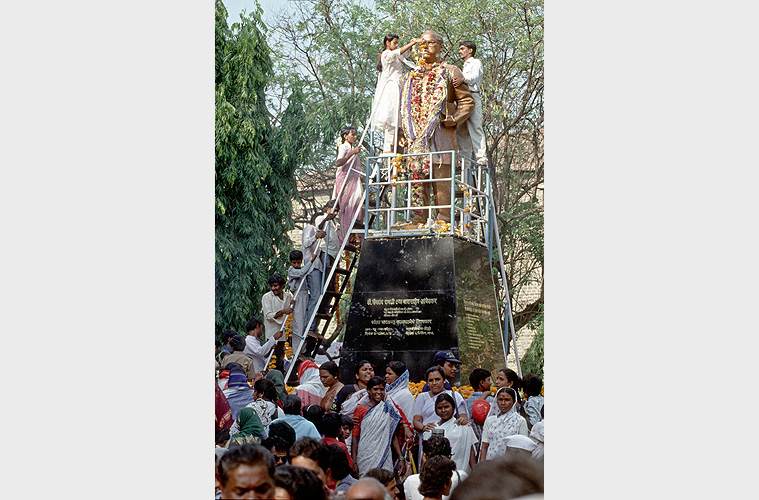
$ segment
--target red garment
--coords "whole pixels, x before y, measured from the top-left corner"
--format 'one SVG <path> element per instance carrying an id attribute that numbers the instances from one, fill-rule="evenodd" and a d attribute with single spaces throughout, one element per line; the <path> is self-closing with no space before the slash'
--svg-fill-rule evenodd
<path id="1" fill-rule="evenodd" d="M 302 377 L 305 370 L 309 368 L 314 368 L 319 369 L 319 366 L 311 360 L 304 360 L 298 368 L 297 374 L 299 379 L 300 378 Z"/>
<path id="2" fill-rule="evenodd" d="M 223 429 L 227 429 L 231 427 L 233 423 L 231 408 L 221 389 L 219 388 L 218 383 L 215 383 L 215 431 L 217 432 Z"/>
<path id="3" fill-rule="evenodd" d="M 335 438 L 329 437 L 325 437 L 321 440 L 328 445 L 335 444 L 341 447 L 346 453 L 351 468 L 353 468 L 353 461 L 346 444 L 339 440 Z"/>
<path id="4" fill-rule="evenodd" d="M 229 370 L 222 370 L 219 375 L 219 381 L 223 380 L 221 379 L 226 379 L 226 381 L 223 388 L 221 389 L 228 389 Z"/>
<path id="5" fill-rule="evenodd" d="M 408 420 L 405 414 L 399 406 L 392 400 L 393 405 L 400 415 L 401 416 L 401 420 L 397 426 L 395 431 L 395 435 L 397 438 L 399 443 L 406 443 L 406 434 L 405 430 L 406 428 L 410 430 L 410 435 L 413 436 L 414 432 L 413 424 Z"/>
<path id="6" fill-rule="evenodd" d="M 352 431 L 352 435 L 360 436 L 361 422 L 366 413 L 370 410 L 362 404 L 358 404 L 355 409 L 353 415 L 354 422 L 354 426 Z"/>

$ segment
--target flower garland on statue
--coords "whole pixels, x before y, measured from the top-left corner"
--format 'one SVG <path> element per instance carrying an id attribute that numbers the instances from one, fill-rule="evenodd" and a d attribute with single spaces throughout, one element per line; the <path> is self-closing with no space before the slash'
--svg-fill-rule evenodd
<path id="1" fill-rule="evenodd" d="M 445 61 L 438 61 L 429 65 L 419 58 L 417 69 L 410 72 L 404 81 L 401 99 L 401 109 L 404 128 L 408 131 L 409 144 L 407 148 L 408 153 L 422 153 L 431 151 L 428 140 L 432 133 L 438 126 L 445 107 L 449 74 Z M 410 180 L 421 180 L 429 177 L 430 167 L 430 157 L 419 156 L 407 159 L 407 174 Z M 412 183 L 412 206 L 422 206 L 422 183 Z"/>

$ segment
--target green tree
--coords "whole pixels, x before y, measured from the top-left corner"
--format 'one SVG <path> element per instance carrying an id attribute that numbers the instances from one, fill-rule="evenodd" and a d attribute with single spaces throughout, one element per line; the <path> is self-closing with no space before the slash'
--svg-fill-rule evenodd
<path id="1" fill-rule="evenodd" d="M 463 39 L 477 42 L 477 55 L 484 65 L 483 91 L 483 123 L 488 142 L 488 157 L 493 175 L 493 190 L 497 221 L 503 249 L 507 283 L 517 334 L 524 329 L 542 333 L 543 287 L 543 11 L 543 0 L 492 0 L 486 6 L 454 0 L 422 1 L 374 0 L 372 9 L 360 0 L 304 0 L 290 5 L 288 12 L 279 16 L 270 29 L 278 35 L 275 46 L 274 109 L 284 109 L 285 89 L 295 81 L 302 82 L 306 102 L 305 113 L 316 132 L 311 137 L 313 152 L 309 162 L 298 169 L 299 178 L 309 180 L 300 191 L 300 202 L 296 210 L 296 223 L 306 222 L 316 206 L 314 195 L 318 190 L 331 190 L 334 179 L 334 146 L 338 130 L 348 122 L 361 128 L 368 117 L 377 77 L 376 63 L 384 34 L 393 32 L 399 34 L 401 45 L 429 28 L 444 36 L 444 60 L 459 67 L 458 45 Z"/>
<path id="2" fill-rule="evenodd" d="M 273 127 L 266 103 L 266 89 L 273 72 L 273 66 L 259 6 L 249 15 L 242 15 L 239 23 L 228 26 L 226 8 L 221 0 L 216 0 L 215 66 L 216 70 L 215 175 L 216 331 L 231 327 L 241 332 L 247 319 L 253 314 L 261 314 L 261 297 L 268 289 L 267 278 L 275 272 L 284 273 L 289 265 L 288 255 L 293 246 L 286 233 L 292 226 L 292 199 L 297 196 L 294 179 L 294 171 L 304 160 L 307 150 L 302 91 L 296 88 L 290 95 L 278 127 Z"/>
<path id="3" fill-rule="evenodd" d="M 521 366 L 523 374 L 532 373 L 544 378 L 544 327 L 543 316 L 541 313 L 533 319 L 534 326 L 536 333 L 530 346 L 525 352 L 521 360 Z"/>

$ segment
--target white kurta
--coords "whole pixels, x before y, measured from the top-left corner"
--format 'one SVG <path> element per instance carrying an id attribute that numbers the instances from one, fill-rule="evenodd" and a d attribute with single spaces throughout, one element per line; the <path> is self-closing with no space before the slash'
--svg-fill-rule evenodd
<path id="1" fill-rule="evenodd" d="M 482 123 L 483 117 L 481 97 L 480 91 L 483 74 L 483 68 L 481 62 L 472 56 L 463 63 L 462 72 L 466 82 L 469 87 L 474 103 L 474 108 L 472 113 L 462 126 L 457 126 L 457 140 L 460 152 L 467 157 L 475 156 L 477 161 L 485 162 L 487 158 L 486 153 L 486 141 Z"/>
<path id="2" fill-rule="evenodd" d="M 379 75 L 374 97 L 373 108 L 374 116 L 373 121 L 374 125 L 377 130 L 384 130 L 385 126 L 397 127 L 399 110 L 401 81 L 402 77 L 402 57 L 400 53 L 400 48 L 395 50 L 386 50 L 382 53 L 381 58 L 383 68 L 381 74 Z"/>
<path id="3" fill-rule="evenodd" d="M 316 258 L 313 269 L 319 270 L 323 270 L 323 261 L 319 258 L 319 253 L 323 248 L 323 239 L 316 237 L 317 229 L 315 225 L 307 224 L 303 227 L 302 236 L 301 248 L 304 256 L 303 261 L 303 266 L 306 267 L 310 266 L 312 256 L 316 254 Z"/>
<path id="4" fill-rule="evenodd" d="M 415 474 L 409 476 L 403 484 L 406 500 L 423 500 L 424 496 L 419 492 L 418 488 L 420 484 L 420 479 L 419 474 Z M 468 473 L 460 470 L 457 470 L 452 473 L 451 478 L 452 483 L 451 490 L 451 494 L 461 481 L 462 481 L 468 477 Z M 450 494 L 442 497 L 443 500 L 447 500 L 450 498 Z"/>
<path id="5" fill-rule="evenodd" d="M 262 300 L 262 306 L 264 317 L 264 321 L 265 335 L 267 340 L 271 338 L 276 332 L 282 329 L 287 316 L 286 314 L 282 314 L 278 319 L 273 316 L 279 311 L 290 306 L 292 295 L 288 291 L 283 292 L 283 298 L 281 299 L 275 295 L 270 291 L 263 295 Z M 284 341 L 284 336 L 279 340 Z"/>
<path id="6" fill-rule="evenodd" d="M 468 473 L 471 472 L 469 462 L 473 444 L 476 447 L 478 440 L 473 429 L 467 425 L 455 425 L 455 418 L 451 418 L 446 422 L 437 426 L 444 430 L 444 435 L 449 441 L 452 451 L 451 459 L 455 462 L 458 470 L 462 470 Z M 429 439 L 432 434 L 430 430 L 423 433 L 423 440 Z"/>
<path id="7" fill-rule="evenodd" d="M 252 360 L 254 369 L 256 371 L 260 371 L 264 370 L 266 362 L 266 358 L 276 342 L 276 339 L 270 337 L 262 346 L 257 338 L 252 335 L 248 335 L 245 339 L 246 344 L 243 353 Z"/>
<path id="8" fill-rule="evenodd" d="M 328 244 L 327 252 L 331 257 L 336 258 L 340 247 L 340 243 L 335 224 L 333 220 L 325 222 L 323 230 L 327 233 L 323 241 Z M 327 216 L 325 213 L 316 218 L 315 225 L 316 229 L 319 230 L 318 228 L 321 223 Z"/>

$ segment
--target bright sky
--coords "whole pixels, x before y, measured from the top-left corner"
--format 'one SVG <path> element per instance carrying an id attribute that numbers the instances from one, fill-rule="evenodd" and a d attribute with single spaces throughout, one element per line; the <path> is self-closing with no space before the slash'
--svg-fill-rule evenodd
<path id="1" fill-rule="evenodd" d="M 231 24 L 239 20 L 239 14 L 244 10 L 248 12 L 252 11 L 255 6 L 255 0 L 222 0 L 228 11 L 228 23 Z M 288 7 L 292 0 L 258 0 L 263 10 L 263 20 L 268 26 L 273 19 L 273 15 Z"/>

